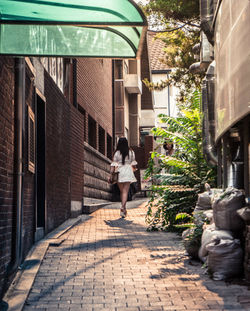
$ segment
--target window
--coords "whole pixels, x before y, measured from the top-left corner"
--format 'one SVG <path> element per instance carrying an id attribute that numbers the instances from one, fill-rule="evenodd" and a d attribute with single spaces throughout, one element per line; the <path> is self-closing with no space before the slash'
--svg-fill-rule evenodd
<path id="1" fill-rule="evenodd" d="M 35 118 L 34 113 L 30 107 L 28 107 L 28 170 L 33 173 L 35 173 Z"/>
<path id="2" fill-rule="evenodd" d="M 63 75 L 64 69 L 64 65 L 63 58 L 57 58 L 49 57 L 51 58 L 39 57 L 40 61 L 43 66 L 48 72 L 54 81 L 63 93 L 63 87 L 64 79 Z"/>
<path id="3" fill-rule="evenodd" d="M 108 133 L 107 135 L 107 157 L 112 160 L 112 139 L 110 135 Z"/>
<path id="4" fill-rule="evenodd" d="M 105 131 L 100 125 L 99 127 L 99 152 L 101 152 L 104 156 L 105 154 L 105 144 L 106 146 L 105 137 Z"/>
<path id="5" fill-rule="evenodd" d="M 94 148 L 96 149 L 97 147 L 97 136 L 96 121 L 90 116 L 88 116 L 88 141 L 89 145 L 90 145 Z"/>

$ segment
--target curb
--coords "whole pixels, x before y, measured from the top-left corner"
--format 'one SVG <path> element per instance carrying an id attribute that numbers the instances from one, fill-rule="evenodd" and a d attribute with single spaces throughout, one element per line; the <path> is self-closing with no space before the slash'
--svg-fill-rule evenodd
<path id="1" fill-rule="evenodd" d="M 97 203 L 95 204 L 87 204 L 83 206 L 83 214 L 90 214 L 103 207 L 111 203 Z"/>
<path id="2" fill-rule="evenodd" d="M 82 213 L 85 214 L 90 214 L 103 207 L 112 203 L 111 201 L 98 199 L 90 198 L 84 198 Z"/>

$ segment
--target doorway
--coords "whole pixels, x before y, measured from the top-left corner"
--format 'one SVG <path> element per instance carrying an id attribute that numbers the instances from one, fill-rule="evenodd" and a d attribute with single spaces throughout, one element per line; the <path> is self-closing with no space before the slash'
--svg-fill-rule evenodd
<path id="1" fill-rule="evenodd" d="M 45 233 L 46 205 L 46 172 L 45 174 L 46 164 L 45 150 L 46 144 L 45 138 L 46 130 L 46 126 L 45 122 L 46 118 L 45 106 L 45 102 L 36 92 L 36 227 L 35 240 L 37 241 L 44 237 Z"/>

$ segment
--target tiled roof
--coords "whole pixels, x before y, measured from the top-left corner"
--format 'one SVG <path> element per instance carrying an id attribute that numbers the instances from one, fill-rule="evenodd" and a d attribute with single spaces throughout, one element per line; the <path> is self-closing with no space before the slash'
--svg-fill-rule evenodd
<path id="1" fill-rule="evenodd" d="M 165 54 L 163 50 L 165 46 L 165 44 L 162 40 L 153 38 L 155 37 L 157 33 L 156 32 L 148 31 L 147 34 L 148 47 L 150 60 L 150 64 L 151 70 L 165 70 L 170 69 L 169 66 L 168 66 L 161 61 L 165 56 Z"/>

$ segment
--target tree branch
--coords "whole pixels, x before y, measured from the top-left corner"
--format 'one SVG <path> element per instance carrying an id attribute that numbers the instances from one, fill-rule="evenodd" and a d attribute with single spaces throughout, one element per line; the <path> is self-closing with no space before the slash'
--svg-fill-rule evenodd
<path id="1" fill-rule="evenodd" d="M 192 23 L 191 22 L 187 22 L 182 25 L 178 27 L 172 29 L 158 30 L 150 30 L 150 32 L 161 33 L 168 32 L 172 32 L 183 28 L 188 25 L 189 26 L 200 28 L 200 26 Z"/>

